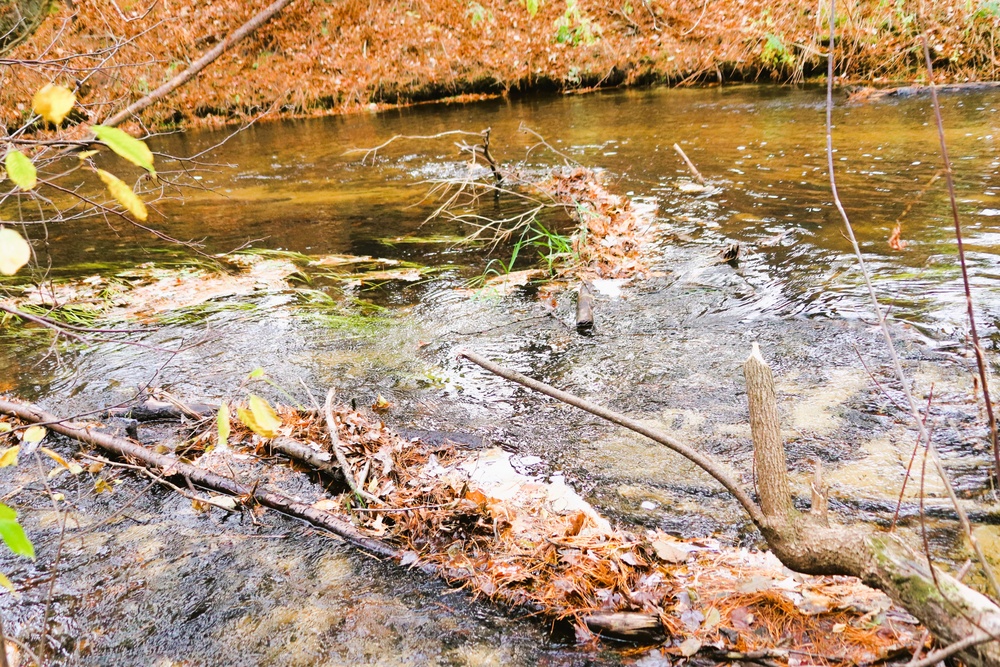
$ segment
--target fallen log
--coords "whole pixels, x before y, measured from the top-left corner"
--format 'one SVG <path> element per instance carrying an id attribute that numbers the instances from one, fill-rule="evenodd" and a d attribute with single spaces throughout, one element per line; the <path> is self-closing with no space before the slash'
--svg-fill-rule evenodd
<path id="1" fill-rule="evenodd" d="M 885 97 L 904 98 L 931 94 L 931 86 L 925 85 L 912 85 L 892 88 L 874 88 L 865 86 L 848 89 L 848 101 L 852 103 L 860 103 L 877 100 Z M 995 89 L 1000 87 L 1000 81 L 983 81 L 981 82 L 971 82 L 944 84 L 937 84 L 936 89 L 938 93 L 961 92 L 972 92 Z"/>
<path id="2" fill-rule="evenodd" d="M 941 644 L 959 646 L 957 652 L 968 665 L 997 667 L 1000 663 L 1000 609 L 995 602 L 928 563 L 895 534 L 866 527 L 827 526 L 824 508 L 815 508 L 811 514 L 800 514 L 792 507 L 779 428 L 773 377 L 756 346 L 744 367 L 747 380 L 755 454 L 759 466 L 757 483 L 764 506 L 758 506 L 718 463 L 681 442 L 629 418 L 498 365 L 472 352 L 462 351 L 457 354 L 496 374 L 640 433 L 684 456 L 714 477 L 740 502 L 772 551 L 786 567 L 807 575 L 850 575 L 883 592 L 924 624 Z"/>

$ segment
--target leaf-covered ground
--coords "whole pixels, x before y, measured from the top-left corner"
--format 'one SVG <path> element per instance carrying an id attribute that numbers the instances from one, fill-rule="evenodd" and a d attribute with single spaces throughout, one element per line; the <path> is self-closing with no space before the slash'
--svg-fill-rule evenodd
<path id="1" fill-rule="evenodd" d="M 287 115 L 320 114 L 464 95 L 499 94 L 531 90 L 566 90 L 624 84 L 768 80 L 793 81 L 825 70 L 826 11 L 810 0 L 618 0 L 608 3 L 591 0 L 543 0 L 536 3 L 511 0 L 409 0 L 397 2 L 346 1 L 333 3 L 296 2 L 167 100 L 146 111 L 145 121 L 163 123 L 194 120 L 208 124 L 273 108 Z M 174 76 L 268 3 L 227 0 L 122 4 L 106 0 L 61 3 L 38 32 L 0 63 L 0 121 L 12 124 L 27 117 L 31 94 L 48 81 L 78 86 L 85 111 L 70 120 L 96 122 Z M 996 2 L 985 0 L 944 0 L 932 3 L 863 1 L 839 3 L 840 73 L 850 80 L 880 83 L 918 80 L 923 76 L 919 37 L 926 29 L 939 73 L 953 81 L 994 79 L 997 75 L 997 39 L 1000 17 Z"/>

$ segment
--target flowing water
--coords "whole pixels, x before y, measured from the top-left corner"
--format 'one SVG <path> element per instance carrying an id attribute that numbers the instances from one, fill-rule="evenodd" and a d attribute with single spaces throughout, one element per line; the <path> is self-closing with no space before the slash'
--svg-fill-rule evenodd
<path id="1" fill-rule="evenodd" d="M 699 471 L 668 452 L 580 413 L 523 391 L 454 358 L 463 346 L 517 369 L 673 432 L 727 463 L 749 484 L 750 446 L 739 365 L 757 340 L 778 376 L 793 480 L 801 491 L 816 462 L 823 462 L 832 486 L 832 509 L 844 517 L 884 523 L 891 515 L 913 442 L 857 267 L 830 197 L 825 167 L 822 90 L 748 86 L 716 89 L 629 91 L 447 106 L 422 106 L 378 114 L 254 125 L 200 159 L 197 188 L 161 204 L 154 225 L 174 238 L 203 240 L 206 253 L 228 252 L 242 245 L 314 255 L 346 253 L 414 262 L 436 270 L 421 282 L 342 286 L 320 280 L 308 284 L 354 314 L 345 318 L 301 308 L 301 292 L 264 291 L 185 316 L 139 338 L 164 349 L 198 342 L 175 355 L 136 347 L 50 348 L 48 337 L 7 331 L 0 336 L 0 387 L 67 415 L 122 401 L 150 379 L 191 401 L 241 397 L 247 373 L 257 367 L 298 400 L 333 385 L 344 398 L 369 406 L 380 395 L 390 401 L 387 424 L 414 432 L 445 432 L 474 446 L 499 445 L 541 457 L 547 472 L 564 474 L 606 514 L 624 524 L 662 528 L 688 536 L 718 534 L 731 543 L 756 544 L 757 537 L 733 502 Z M 114 494 L 95 494 L 92 477 L 57 480 L 82 525 L 113 518 L 92 531 L 70 527 L 54 592 L 53 650 L 67 663 L 113 665 L 500 664 L 590 665 L 632 663 L 643 654 L 569 645 L 543 627 L 392 565 L 380 563 L 278 516 L 257 527 L 248 519 L 196 514 L 183 497 L 150 489 L 121 514 L 113 514 L 147 484 L 124 473 Z M 978 522 L 992 524 L 983 421 L 975 405 L 960 273 L 929 100 L 914 97 L 836 109 L 836 166 L 841 194 L 899 338 L 897 345 L 924 401 L 932 383 L 935 432 L 960 493 Z M 657 208 L 654 275 L 598 297 L 595 335 L 579 336 L 573 328 L 574 297 L 568 293 L 547 304 L 530 287 L 505 296 L 470 290 L 468 285 L 512 251 L 453 243 L 470 230 L 451 220 L 424 221 L 436 204 L 425 199 L 431 181 L 469 173 L 452 137 L 398 140 L 372 155 L 348 150 L 378 146 L 391 137 L 489 128 L 496 158 L 531 170 L 562 164 L 564 157 L 605 170 L 610 189 Z M 998 129 L 1000 94 L 982 93 L 942 98 L 979 320 L 989 355 L 1000 341 Z M 103 218 L 51 226 L 43 256 L 57 278 L 77 278 L 153 262 L 173 266 L 198 257 Z M 59 529 L 40 483 L 4 471 L 15 501 L 40 549 L 38 565 L 0 559 L 0 569 L 23 587 L 23 599 L 0 598 L 7 629 L 36 641 Z M 155 139 L 158 152 L 193 156 L 225 139 L 225 133 L 194 132 Z M 931 524 L 940 554 L 957 549 L 939 484 L 928 478 Z M 689 175 L 671 146 L 679 142 L 716 189 L 709 194 L 686 195 L 679 186 Z M 485 216 L 510 213 L 517 204 L 505 195 L 476 209 Z M 744 249 L 739 264 L 720 263 L 718 253 L 732 241 Z M 892 251 L 887 238 L 898 221 L 907 248 Z M 917 507 L 911 486 L 902 514 L 912 527 Z M 521 123 L 541 134 L 558 154 L 518 129 Z M 161 174 L 172 180 L 177 164 L 161 158 Z"/>

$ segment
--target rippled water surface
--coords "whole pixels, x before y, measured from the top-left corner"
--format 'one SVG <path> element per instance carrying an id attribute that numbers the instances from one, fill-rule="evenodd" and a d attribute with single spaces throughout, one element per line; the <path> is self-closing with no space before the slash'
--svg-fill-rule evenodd
<path id="1" fill-rule="evenodd" d="M 66 415 L 121 401 L 152 377 L 178 395 L 200 400 L 237 397 L 248 372 L 258 366 L 299 401 L 330 386 L 364 406 L 381 394 L 393 404 L 385 421 L 398 428 L 451 433 L 474 446 L 496 444 L 539 455 L 617 521 L 693 535 L 718 534 L 736 544 L 757 539 L 733 503 L 704 476 L 671 454 L 589 417 L 526 393 L 454 358 L 458 347 L 474 348 L 510 366 L 674 432 L 726 462 L 749 484 L 749 439 L 739 367 L 753 341 L 759 341 L 779 380 L 790 462 L 799 483 L 821 462 L 831 471 L 834 511 L 877 523 L 890 516 L 913 441 L 894 403 L 902 398 L 889 376 L 853 256 L 831 201 L 825 167 L 822 92 L 817 89 L 736 87 L 719 89 L 633 91 L 409 109 L 343 118 L 256 124 L 200 160 L 198 189 L 160 205 L 152 224 L 175 238 L 202 240 L 209 254 L 245 246 L 313 255 L 348 253 L 410 261 L 437 269 L 421 282 L 366 286 L 304 285 L 372 318 L 332 322 L 300 309 L 297 292 L 269 292 L 174 322 L 141 337 L 144 343 L 163 347 L 199 343 L 174 356 L 137 347 L 50 348 L 48 338 L 11 332 L 0 336 L 0 386 Z M 366 558 L 278 516 L 265 525 L 193 514 L 186 500 L 152 489 L 120 520 L 68 540 L 54 600 L 56 649 L 67 661 L 88 664 L 523 664 L 572 665 L 632 663 L 642 655 L 566 645 L 541 627 L 407 571 Z M 924 394 L 933 382 L 941 448 L 977 520 L 993 523 L 985 481 L 982 419 L 972 401 L 961 283 L 929 99 L 907 98 L 836 109 L 836 165 L 841 193 L 900 338 L 899 348 Z M 445 219 L 429 222 L 428 182 L 469 173 L 451 138 L 398 140 L 372 155 L 349 150 L 377 146 L 394 136 L 492 128 L 492 148 L 499 161 L 544 170 L 564 160 L 518 128 L 523 122 L 570 159 L 605 170 L 610 189 L 657 206 L 655 276 L 625 287 L 621 297 L 598 295 L 596 333 L 582 338 L 573 328 L 573 295 L 558 295 L 554 309 L 526 289 L 505 297 L 470 291 L 467 283 L 511 251 L 453 243 L 470 230 Z M 1000 315 L 1000 191 L 996 92 L 942 98 L 982 332 L 994 352 Z M 98 219 L 50 228 L 46 251 L 58 278 L 81 277 L 149 262 L 190 262 L 196 258 L 143 233 Z M 44 606 L 48 568 L 58 532 L 39 484 L 28 480 L 17 499 L 41 548 L 38 567 L 0 561 L 10 578 L 27 582 L 23 601 L 0 600 L 8 626 L 30 638 Z M 108 516 L 146 485 L 128 476 L 115 497 L 95 496 L 91 480 L 61 481 L 83 519 Z M 224 140 L 225 133 L 196 132 L 155 139 L 163 154 L 193 155 Z M 689 174 L 671 146 L 678 142 L 717 190 L 695 197 L 678 190 Z M 497 216 L 517 210 L 515 200 L 484 201 L 477 212 Z M 739 265 L 720 264 L 717 253 L 733 241 L 743 246 Z M 907 248 L 891 250 L 887 238 L 898 221 Z M 938 498 L 928 505 L 942 523 L 951 515 Z M 952 533 L 940 527 L 940 550 L 952 549 Z M 904 518 L 917 512 L 910 494 Z M 166 177 L 176 164 L 160 159 Z"/>

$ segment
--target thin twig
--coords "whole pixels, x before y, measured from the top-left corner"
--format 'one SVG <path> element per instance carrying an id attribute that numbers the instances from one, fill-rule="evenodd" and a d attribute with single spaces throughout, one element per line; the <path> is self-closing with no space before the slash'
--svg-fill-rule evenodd
<path id="1" fill-rule="evenodd" d="M 703 176 L 686 154 L 680 146 L 679 144 L 675 143 L 673 145 L 674 150 L 681 156 L 692 175 L 697 180 L 700 185 L 704 186 L 706 185 L 706 181 Z"/>
<path id="2" fill-rule="evenodd" d="M 934 652 L 930 653 L 923 659 L 916 662 L 910 662 L 905 667 L 932 667 L 938 663 L 967 649 L 994 639 L 990 634 L 975 634 L 953 643 L 946 647 Z"/>
<path id="3" fill-rule="evenodd" d="M 989 425 L 994 461 L 994 475 L 1000 478 L 1000 440 L 998 440 L 998 428 L 990 395 L 988 373 L 984 356 L 977 330 L 973 301 L 956 198 L 953 171 L 946 143 L 942 117 L 935 83 L 933 67 L 929 49 L 927 44 L 926 35 L 922 35 L 921 39 L 927 70 L 933 108 L 935 117 L 953 221 L 963 283 L 970 329 Z"/>
<path id="4" fill-rule="evenodd" d="M 333 413 L 333 400 L 336 392 L 331 388 L 328 392 L 324 409 L 325 416 L 333 450 L 348 485 L 355 494 L 368 501 L 378 504 L 382 504 L 381 500 L 359 487 L 349 463 L 341 448 L 337 425 Z"/>

